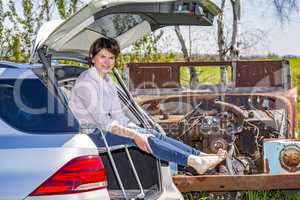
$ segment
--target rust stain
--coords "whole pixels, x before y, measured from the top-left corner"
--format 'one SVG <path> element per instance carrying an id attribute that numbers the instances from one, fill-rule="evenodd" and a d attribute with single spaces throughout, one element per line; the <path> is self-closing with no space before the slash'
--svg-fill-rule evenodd
<path id="1" fill-rule="evenodd" d="M 264 171 L 265 173 L 269 173 L 270 171 L 269 163 L 268 159 L 265 159 L 264 162 Z"/>

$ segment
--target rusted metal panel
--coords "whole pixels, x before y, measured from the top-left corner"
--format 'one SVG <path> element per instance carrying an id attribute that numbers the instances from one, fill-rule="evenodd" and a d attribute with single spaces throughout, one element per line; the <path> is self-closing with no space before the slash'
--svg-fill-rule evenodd
<path id="1" fill-rule="evenodd" d="M 165 88 L 174 88 L 178 87 L 179 83 L 179 69 L 173 67 L 169 65 L 164 66 L 146 65 L 139 65 L 141 66 L 137 66 L 133 71 L 131 66 L 129 72 L 129 75 L 131 80 L 129 85 L 130 89 L 146 89 Z"/>
<path id="2" fill-rule="evenodd" d="M 161 63 L 130 63 L 128 64 L 131 83 L 130 88 L 131 90 L 137 88 L 141 89 L 156 88 L 167 88 L 176 87 L 180 85 L 180 67 L 202 67 L 231 66 L 234 74 L 233 75 L 235 83 L 235 87 L 281 87 L 287 89 L 290 84 L 290 79 L 285 69 L 288 65 L 288 61 L 239 61 L 237 62 L 183 62 Z M 163 84 L 170 81 L 171 85 L 165 85 Z M 143 84 L 145 81 L 148 85 Z"/>
<path id="3" fill-rule="evenodd" d="M 237 175 L 233 176 L 227 175 L 213 175 L 191 176 L 174 176 L 173 180 L 178 189 L 182 192 L 207 191 L 231 191 L 266 190 L 289 189 L 300 189 L 300 173 L 294 173 L 292 174 L 269 174 L 247 175 Z"/>
<path id="4" fill-rule="evenodd" d="M 297 88 L 293 88 L 286 91 L 281 94 L 283 96 L 288 100 L 289 104 L 289 109 L 290 114 L 289 117 L 291 125 L 290 126 L 289 125 L 290 129 L 289 137 L 294 139 L 298 137 L 296 136 L 297 132 Z"/>
<path id="5" fill-rule="evenodd" d="M 182 62 L 174 62 L 170 63 L 130 63 L 126 65 L 129 69 L 129 75 L 130 79 L 129 86 L 130 90 L 137 89 L 145 89 L 168 88 L 176 88 L 180 86 L 180 67 L 184 67 L 186 66 L 190 67 L 197 66 L 208 66 L 231 65 L 231 62 L 188 62 L 190 63 Z"/>
<path id="6" fill-rule="evenodd" d="M 219 66 L 224 65 L 229 66 L 233 63 L 228 61 L 220 62 L 215 61 L 217 62 L 211 61 L 213 62 L 169 62 L 151 63 L 130 63 L 129 62 L 128 67 L 133 69 L 141 66 L 148 67 L 148 66 L 153 67 L 153 66 L 157 67 L 164 66 L 171 66 L 177 68 L 184 66 L 190 67 L 197 66 L 208 66 L 206 67 L 213 66 Z M 243 62 L 245 61 L 240 61 Z"/>
<path id="7" fill-rule="evenodd" d="M 284 86 L 282 78 L 282 61 L 256 61 L 258 62 L 250 61 L 245 61 L 241 62 L 237 62 L 236 76 L 236 87 L 279 87 Z"/>

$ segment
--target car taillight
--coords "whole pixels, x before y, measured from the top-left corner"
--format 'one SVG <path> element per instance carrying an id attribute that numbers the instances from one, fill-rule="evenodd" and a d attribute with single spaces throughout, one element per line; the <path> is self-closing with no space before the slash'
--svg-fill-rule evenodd
<path id="1" fill-rule="evenodd" d="M 106 174 L 101 158 L 98 156 L 81 156 L 83 157 L 78 157 L 70 161 L 66 164 L 53 175 L 49 178 L 30 194 L 29 196 L 52 195 L 66 194 L 70 194 L 84 192 L 101 189 L 107 187 L 107 179 Z"/>

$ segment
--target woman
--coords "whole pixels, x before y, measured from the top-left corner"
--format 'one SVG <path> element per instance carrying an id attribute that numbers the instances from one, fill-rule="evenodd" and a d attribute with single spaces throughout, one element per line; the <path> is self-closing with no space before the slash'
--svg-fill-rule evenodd
<path id="1" fill-rule="evenodd" d="M 141 128 L 129 121 L 122 111 L 120 101 L 118 97 L 116 88 L 108 74 L 114 66 L 116 59 L 120 52 L 119 44 L 114 39 L 99 38 L 91 45 L 89 55 L 89 62 L 90 68 L 79 76 L 72 90 L 70 98 L 70 107 L 80 124 L 92 124 L 106 132 L 106 137 L 107 141 L 110 146 L 124 144 L 135 145 L 142 150 L 153 155 L 157 158 L 162 160 L 171 161 L 183 165 L 192 167 L 200 174 L 205 173 L 208 169 L 213 168 L 226 157 L 226 151 L 221 150 L 216 154 L 206 154 L 176 140 L 161 134 L 154 130 Z"/>

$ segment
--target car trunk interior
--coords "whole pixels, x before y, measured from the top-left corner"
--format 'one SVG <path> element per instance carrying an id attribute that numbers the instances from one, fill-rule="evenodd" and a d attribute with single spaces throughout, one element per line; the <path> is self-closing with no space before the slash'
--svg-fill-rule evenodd
<path id="1" fill-rule="evenodd" d="M 143 152 L 136 147 L 128 147 L 128 151 L 132 160 L 133 164 L 141 183 L 143 190 L 145 194 L 145 198 L 150 199 L 154 196 L 158 195 L 160 191 L 160 169 L 158 160 L 151 155 Z M 121 146 L 116 148 L 113 145 L 111 148 L 111 153 L 117 170 L 125 190 L 126 194 L 129 199 L 136 199 L 141 192 L 139 185 L 135 177 L 135 175 L 128 156 L 124 147 L 125 146 Z M 98 148 L 99 154 L 101 157 L 106 171 L 108 182 L 108 189 L 111 199 L 124 199 L 123 193 L 119 183 L 110 158 L 106 148 L 103 145 L 102 140 L 100 134 L 89 134 L 89 136 Z"/>
<path id="2" fill-rule="evenodd" d="M 150 198 L 155 195 L 160 191 L 160 174 L 158 166 L 157 161 L 154 157 L 141 151 L 134 147 L 130 148 L 129 147 L 129 151 L 138 175 L 140 179 L 146 198 Z M 140 194 L 140 190 L 129 161 L 124 149 L 112 151 L 112 154 L 122 181 L 127 195 L 129 199 L 136 198 L 139 193 Z M 109 158 L 108 153 L 100 153 L 106 170 L 108 181 L 108 189 L 111 199 L 124 199 L 123 195 L 117 180 L 116 175 L 113 170 L 112 165 Z"/>

